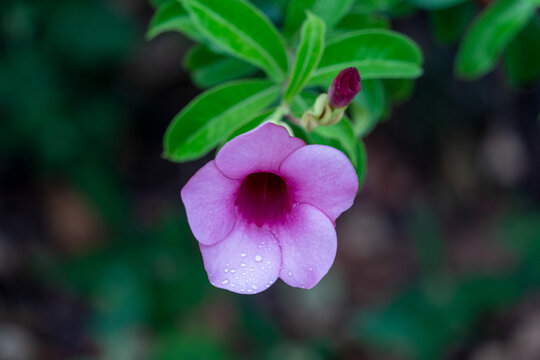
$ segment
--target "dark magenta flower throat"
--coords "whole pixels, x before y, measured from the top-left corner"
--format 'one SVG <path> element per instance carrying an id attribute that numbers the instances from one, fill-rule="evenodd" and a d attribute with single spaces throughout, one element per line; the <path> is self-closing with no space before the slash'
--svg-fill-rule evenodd
<path id="1" fill-rule="evenodd" d="M 240 215 L 250 223 L 254 223 L 258 226 L 278 224 L 283 222 L 290 211 L 292 207 L 292 200 L 288 191 L 286 182 L 279 176 L 275 174 L 267 172 L 250 173 L 243 181 L 238 192 L 235 203 L 238 209 Z"/>

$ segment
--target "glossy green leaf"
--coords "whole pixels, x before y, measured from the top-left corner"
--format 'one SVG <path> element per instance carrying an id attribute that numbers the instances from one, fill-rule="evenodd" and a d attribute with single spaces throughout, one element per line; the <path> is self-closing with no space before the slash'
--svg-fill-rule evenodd
<path id="1" fill-rule="evenodd" d="M 173 161 L 188 161 L 204 155 L 214 147 L 227 138 L 233 131 L 242 126 L 278 98 L 280 91 L 279 87 L 266 80 L 246 80 L 225 84 L 207 91 L 197 97 L 176 116 L 167 129 L 164 140 L 164 156 Z"/>
<path id="2" fill-rule="evenodd" d="M 264 70 L 273 80 L 280 81 L 285 77 L 288 66 L 284 43 L 282 38 L 273 25 L 257 8 L 243 0 L 183 0 L 183 3 L 200 32 L 204 34 L 208 39 L 216 43 L 227 52 Z"/>
<path id="3" fill-rule="evenodd" d="M 430 22 L 435 36 L 438 41 L 442 43 L 452 43 L 457 42 L 464 32 L 472 19 L 476 8 L 472 2 L 465 2 L 455 6 L 430 12 Z"/>
<path id="4" fill-rule="evenodd" d="M 302 27 L 302 35 L 290 81 L 284 95 L 284 100 L 288 103 L 301 91 L 314 69 L 318 66 L 324 50 L 325 24 L 321 19 L 314 15 L 309 13 L 307 18 Z"/>
<path id="5" fill-rule="evenodd" d="M 200 42 L 203 38 L 197 29 L 193 24 L 187 12 L 178 0 L 169 0 L 158 7 L 150 22 L 146 36 L 149 40 L 164 32 L 173 31 L 179 32 L 192 39 Z"/>
<path id="6" fill-rule="evenodd" d="M 190 71 L 193 83 L 200 88 L 208 88 L 229 81 L 253 75 L 259 70 L 255 67 L 243 61 L 238 59 L 220 55 L 213 52 L 203 45 L 197 45 L 189 51 L 184 60 L 184 66 Z"/>
<path id="7" fill-rule="evenodd" d="M 201 88 L 208 88 L 225 82 L 250 76 L 257 73 L 258 69 L 238 59 L 225 57 L 220 60 L 191 72 L 192 80 L 195 85 Z"/>
<path id="8" fill-rule="evenodd" d="M 313 74 L 309 84 L 328 86 L 341 70 L 348 67 L 356 67 L 360 73 L 362 79 L 383 78 L 416 78 L 422 74 L 422 53 L 416 44 L 406 36 L 388 30 L 378 29 L 371 29 L 352 32 L 329 41 L 326 48 L 318 69 Z"/>
<path id="9" fill-rule="evenodd" d="M 482 76 L 494 68 L 500 55 L 505 48 L 525 25 L 535 11 L 535 6 L 530 0 L 497 0 L 486 8 L 475 20 L 469 29 L 459 49 L 455 65 L 455 70 L 458 75 L 467 79 L 473 79 Z"/>
<path id="10" fill-rule="evenodd" d="M 255 116 L 245 124 L 232 132 L 227 138 L 224 143 L 238 136 L 254 129 L 261 124 L 267 119 L 271 116 L 275 109 L 269 109 L 271 110 L 266 110 L 259 114 Z"/>
<path id="11" fill-rule="evenodd" d="M 424 9 L 433 10 L 441 9 L 450 7 L 470 0 L 405 0 L 409 3 L 416 6 Z"/>
<path id="12" fill-rule="evenodd" d="M 540 19 L 535 15 L 525 27 L 509 45 L 504 57 L 504 68 L 511 82 L 515 85 L 524 85 L 533 84 L 540 76 Z"/>
<path id="13" fill-rule="evenodd" d="M 354 3 L 354 0 L 292 0 L 288 7 L 283 32 L 287 38 L 291 38 L 296 34 L 297 34 L 306 16 L 306 11 L 309 11 L 323 20 L 329 29 L 332 27 L 342 19 L 348 12 Z"/>
<path id="14" fill-rule="evenodd" d="M 354 98 L 350 107 L 352 124 L 355 136 L 363 137 L 370 133 L 371 131 L 384 114 L 386 106 L 386 99 L 384 87 L 381 80 L 366 80 L 362 82 L 362 91 Z"/>

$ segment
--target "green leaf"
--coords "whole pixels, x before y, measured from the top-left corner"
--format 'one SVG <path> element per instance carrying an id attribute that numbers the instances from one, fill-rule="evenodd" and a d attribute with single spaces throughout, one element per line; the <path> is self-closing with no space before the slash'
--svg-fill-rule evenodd
<path id="1" fill-rule="evenodd" d="M 364 12 L 357 11 L 347 14 L 335 27 L 339 29 L 350 30 L 358 30 L 376 28 L 380 28 L 385 29 L 389 28 L 390 24 L 388 18 L 373 12 Z"/>
<path id="2" fill-rule="evenodd" d="M 363 137 L 369 134 L 374 127 L 384 114 L 386 106 L 385 90 L 381 80 L 366 80 L 362 82 L 362 91 L 354 98 L 350 108 L 355 136 Z"/>
<path id="3" fill-rule="evenodd" d="M 201 88 L 208 88 L 229 81 L 250 76 L 257 73 L 258 69 L 238 59 L 225 57 L 220 60 L 191 72 L 192 80 L 195 85 Z"/>
<path id="4" fill-rule="evenodd" d="M 536 15 L 508 46 L 504 59 L 504 68 L 511 82 L 515 85 L 525 85 L 532 84 L 537 81 L 540 76 L 540 20 Z"/>
<path id="5" fill-rule="evenodd" d="M 354 4 L 352 12 L 358 11 L 367 12 L 386 12 L 390 11 L 403 0 L 361 0 L 363 1 L 358 1 Z"/>
<path id="6" fill-rule="evenodd" d="M 315 92 L 309 91 L 305 91 L 300 94 L 296 96 L 293 100 L 291 104 L 291 113 L 296 117 L 300 118 L 304 112 L 311 108 L 314 104 L 319 94 Z"/>
<path id="7" fill-rule="evenodd" d="M 186 10 L 178 0 L 169 0 L 158 7 L 150 22 L 146 36 L 149 40 L 164 32 L 173 31 L 179 32 L 196 41 L 201 42 L 203 39 L 199 32 L 190 19 Z"/>
<path id="8" fill-rule="evenodd" d="M 238 59 L 220 55 L 213 52 L 203 45 L 197 45 L 189 51 L 184 60 L 184 66 L 190 71 L 193 83 L 200 88 L 207 88 L 229 81 L 253 75 L 259 70 L 248 63 Z"/>
<path id="9" fill-rule="evenodd" d="M 208 39 L 216 43 L 227 52 L 262 69 L 275 81 L 280 81 L 284 79 L 288 66 L 284 42 L 280 35 L 272 24 L 257 8 L 243 0 L 183 0 L 183 3 L 200 32 L 204 34 Z"/>
<path id="10" fill-rule="evenodd" d="M 431 25 L 435 36 L 438 41 L 442 43 L 452 43 L 457 42 L 461 35 L 463 34 L 474 15 L 475 9 L 475 5 L 471 2 L 467 2 L 445 9 L 429 12 Z"/>
<path id="11" fill-rule="evenodd" d="M 302 27 L 302 32 L 300 44 L 298 50 L 294 67 L 290 81 L 284 95 L 284 100 L 288 103 L 300 92 L 305 84 L 308 80 L 312 72 L 318 65 L 324 51 L 325 24 L 321 19 L 314 15 L 309 13 L 307 18 Z"/>
<path id="12" fill-rule="evenodd" d="M 224 142 L 224 143 L 231 140 L 237 136 L 238 136 L 254 129 L 261 124 L 267 119 L 271 116 L 275 109 L 271 109 L 262 112 L 262 113 L 254 117 L 248 122 L 231 133 Z"/>
<path id="13" fill-rule="evenodd" d="M 342 17 L 346 15 L 354 3 L 354 0 L 292 0 L 289 5 L 286 17 L 283 32 L 288 39 L 294 37 L 300 29 L 301 25 L 306 17 L 306 12 L 307 10 L 319 17 L 324 21 L 328 28 L 332 27 L 341 20 Z"/>
<path id="14" fill-rule="evenodd" d="M 409 3 L 416 6 L 424 9 L 433 10 L 441 9 L 450 7 L 470 0 L 405 0 Z"/>
<path id="15" fill-rule="evenodd" d="M 371 29 L 352 32 L 334 39 L 328 43 L 318 68 L 314 73 L 309 83 L 315 85 L 328 86 L 342 69 L 349 67 L 356 67 L 360 73 L 362 79 L 383 78 L 415 78 L 421 75 L 422 53 L 416 44 L 406 36 L 388 30 L 378 29 Z"/>
<path id="16" fill-rule="evenodd" d="M 535 11 L 535 6 L 531 1 L 525 0 L 498 0 L 487 7 L 475 20 L 467 32 L 458 52 L 455 67 L 456 73 L 463 78 L 468 79 L 472 79 L 477 78 L 485 74 L 494 68 L 500 55 L 505 48 L 525 25 Z"/>
<path id="17" fill-rule="evenodd" d="M 188 161 L 204 155 L 228 137 L 233 131 L 242 126 L 254 116 L 264 109 L 278 98 L 280 91 L 279 87 L 266 80 L 245 80 L 226 84 L 209 90 L 198 96 L 175 117 L 166 132 L 164 140 L 164 156 L 173 161 Z"/>

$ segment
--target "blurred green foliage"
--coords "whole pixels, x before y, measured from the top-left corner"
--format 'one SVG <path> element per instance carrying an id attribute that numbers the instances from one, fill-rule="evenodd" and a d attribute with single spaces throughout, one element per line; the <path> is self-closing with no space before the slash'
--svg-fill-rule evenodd
<path id="1" fill-rule="evenodd" d="M 0 114 L 3 122 L 0 134 L 0 152 L 2 156 L 17 154 L 20 159 L 32 164 L 37 176 L 48 178 L 63 177 L 69 178 L 86 191 L 91 199 L 95 199 L 103 212 L 111 215 L 111 221 L 116 221 L 121 212 L 120 190 L 115 182 L 114 157 L 119 151 L 117 140 L 125 124 L 125 110 L 115 84 L 115 78 L 118 67 L 129 55 L 138 34 L 134 21 L 102 1 L 9 1 L 0 3 L 1 24 L 0 41 L 2 52 L 0 60 Z"/>
<path id="2" fill-rule="evenodd" d="M 506 245 L 508 250 L 514 249 L 523 261 L 508 269 L 487 273 L 454 274 L 448 267 L 443 235 L 438 226 L 438 220 L 428 208 L 420 207 L 413 213 L 410 223 L 411 230 L 420 266 L 419 282 L 403 289 L 386 305 L 377 310 L 359 311 L 352 325 L 352 330 L 360 340 L 380 349 L 390 349 L 397 354 L 405 354 L 405 358 L 425 360 L 442 358 L 455 346 L 466 341 L 467 337 L 473 335 L 474 330 L 484 318 L 513 305 L 529 293 L 540 289 L 540 272 L 537 265 L 540 258 L 540 214 L 526 212 L 510 213 L 505 215 L 498 230 L 501 235 L 502 244 Z"/>

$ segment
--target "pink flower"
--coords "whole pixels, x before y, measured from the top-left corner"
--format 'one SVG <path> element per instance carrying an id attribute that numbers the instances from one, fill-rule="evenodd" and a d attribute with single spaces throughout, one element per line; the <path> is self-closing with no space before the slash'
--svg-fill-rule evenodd
<path id="1" fill-rule="evenodd" d="M 348 106 L 356 95 L 361 89 L 361 82 L 359 73 L 357 69 L 352 66 L 341 71 L 334 80 L 328 91 L 328 95 L 330 106 L 333 108 L 340 108 Z"/>
<path id="2" fill-rule="evenodd" d="M 216 157 L 197 172 L 182 189 L 181 196 L 186 209 L 188 221 L 195 237 L 198 241 L 210 282 L 217 287 L 240 293 L 257 293 L 266 289 L 279 277 L 289 285 L 308 289 L 314 287 L 330 268 L 335 258 L 337 245 L 335 219 L 352 205 L 358 188 L 358 179 L 352 164 L 343 153 L 331 147 L 320 145 L 306 145 L 301 139 L 290 136 L 285 128 L 271 123 L 266 123 L 253 130 L 237 137 L 225 144 Z"/>

